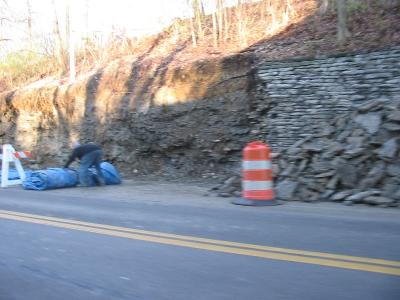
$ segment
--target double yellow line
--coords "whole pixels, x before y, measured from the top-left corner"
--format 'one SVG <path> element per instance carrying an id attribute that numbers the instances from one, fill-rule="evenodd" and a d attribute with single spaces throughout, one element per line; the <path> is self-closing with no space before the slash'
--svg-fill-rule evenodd
<path id="1" fill-rule="evenodd" d="M 20 213 L 12 211 L 0 210 L 0 218 L 50 226 L 75 230 L 111 236 L 177 246 L 234 254 L 250 256 L 268 259 L 310 264 L 339 268 L 372 272 L 400 276 L 400 261 L 396 261 L 343 255 L 328 253 L 299 250 L 233 242 L 181 235 L 150 231 L 85 222 L 30 214 Z"/>

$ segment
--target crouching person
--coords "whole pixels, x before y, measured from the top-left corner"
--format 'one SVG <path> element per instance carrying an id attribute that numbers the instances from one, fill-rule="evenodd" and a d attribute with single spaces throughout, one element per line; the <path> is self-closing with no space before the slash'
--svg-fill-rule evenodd
<path id="1" fill-rule="evenodd" d="M 89 169 L 90 167 L 94 166 L 96 170 L 96 183 L 99 185 L 104 185 L 105 183 L 103 174 L 100 165 L 102 158 L 102 151 L 100 147 L 94 144 L 84 144 L 82 145 L 77 142 L 75 142 L 73 146 L 73 151 L 64 167 L 64 168 L 68 168 L 71 163 L 76 159 L 80 159 L 79 176 L 80 185 L 85 187 L 89 186 L 89 178 L 90 174 Z"/>

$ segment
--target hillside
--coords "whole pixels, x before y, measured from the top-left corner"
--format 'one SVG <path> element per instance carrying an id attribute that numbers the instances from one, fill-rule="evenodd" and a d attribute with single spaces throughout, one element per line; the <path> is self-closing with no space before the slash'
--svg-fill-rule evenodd
<path id="1" fill-rule="evenodd" d="M 249 46 L 241 47 L 232 40 L 221 41 L 217 48 L 212 45 L 214 41 L 211 32 L 195 44 L 181 30 L 182 20 L 178 20 L 161 34 L 136 41 L 131 47 L 131 55 L 116 54 L 110 62 L 86 69 L 82 67 L 75 82 L 70 84 L 67 77 L 46 77 L 20 88 L 0 93 L 0 143 L 11 143 L 18 148 L 32 150 L 36 163 L 33 168 L 60 166 L 68 154 L 71 141 L 78 139 L 83 142 L 96 142 L 104 148 L 107 160 L 115 163 L 126 176 L 156 174 L 171 178 L 200 177 L 214 180 L 240 173 L 241 150 L 246 143 L 253 140 L 283 140 L 285 148 L 296 139 L 313 133 L 313 129 L 329 123 L 331 118 L 351 110 L 363 101 L 398 98 L 398 54 L 400 25 L 399 18 L 399 7 L 385 8 L 375 6 L 354 8 L 348 19 L 352 37 L 342 44 L 338 44 L 336 38 L 336 16 L 334 12 L 318 13 L 315 1 L 298 1 L 293 19 L 268 38 L 260 33 L 262 26 L 253 18 L 254 35 L 248 37 Z M 253 74 L 259 65 L 271 60 L 280 60 L 294 57 L 309 57 L 304 62 L 288 64 L 278 62 L 266 73 Z M 386 48 L 395 50 L 379 51 L 371 56 L 347 57 L 342 53 L 365 52 Z M 282 150 L 278 143 L 273 145 L 274 152 Z M 327 56 L 340 58 L 323 60 Z M 268 90 L 264 87 L 274 81 Z M 272 77 L 264 77 L 270 71 Z M 293 107 L 298 111 L 292 114 Z"/>
<path id="2" fill-rule="evenodd" d="M 210 31 L 195 47 L 191 42 L 190 38 L 176 28 L 188 28 L 180 20 L 158 35 L 136 41 L 133 52 L 136 59 L 141 60 L 165 67 L 175 68 L 198 61 L 221 59 L 237 54 L 251 55 L 255 64 L 264 60 L 276 60 L 294 57 L 304 57 L 321 56 L 330 54 L 374 50 L 400 45 L 400 4 L 392 7 L 383 7 L 373 0 L 369 6 L 362 6 L 349 7 L 348 26 L 352 36 L 343 44 L 337 43 L 337 18 L 336 11 L 331 10 L 322 15 L 319 11 L 316 0 L 295 0 L 293 8 L 293 16 L 287 21 L 281 20 L 273 31 L 268 31 L 268 25 L 263 20 L 260 12 L 256 6 L 247 8 L 251 13 L 251 17 L 248 21 L 249 32 L 247 38 L 247 46 L 243 47 L 233 37 L 219 42 L 217 47 L 213 46 L 213 37 Z"/>
<path id="3" fill-rule="evenodd" d="M 268 32 L 268 25 L 262 22 L 261 12 L 254 7 L 248 8 L 252 15 L 248 25 L 249 29 L 247 40 L 249 46 L 243 47 L 233 39 L 221 41 L 216 49 L 213 45 L 211 32 L 195 46 L 187 39 L 182 39 L 174 30 L 183 21 L 178 21 L 159 35 L 138 41 L 136 45 L 135 51 L 140 58 L 149 58 L 164 57 L 168 52 L 169 66 L 174 67 L 200 60 L 205 60 L 230 56 L 238 53 L 253 54 L 255 61 L 282 59 L 293 57 L 321 56 L 336 53 L 365 51 L 384 48 L 400 44 L 400 5 L 389 7 L 383 7 L 373 0 L 369 6 L 362 6 L 349 7 L 348 24 L 351 36 L 346 42 L 341 45 L 337 42 L 337 17 L 334 9 L 324 14 L 320 14 L 315 0 L 294 1 L 293 16 L 286 23 L 282 21 L 273 33 Z"/>

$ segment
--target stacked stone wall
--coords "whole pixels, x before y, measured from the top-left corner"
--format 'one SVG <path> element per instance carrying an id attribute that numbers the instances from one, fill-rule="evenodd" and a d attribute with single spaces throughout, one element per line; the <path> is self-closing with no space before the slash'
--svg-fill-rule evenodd
<path id="1" fill-rule="evenodd" d="M 253 93 L 253 100 L 258 111 L 267 113 L 256 116 L 262 118 L 263 127 L 261 131 L 266 134 L 266 140 L 277 150 L 281 150 L 290 146 L 300 138 L 308 136 L 338 115 L 349 112 L 355 106 L 371 100 L 380 100 L 397 101 L 400 96 L 400 48 L 394 48 L 386 50 L 358 54 L 309 59 L 305 58 L 282 61 L 271 61 L 265 62 L 258 67 L 254 73 L 255 89 Z"/>

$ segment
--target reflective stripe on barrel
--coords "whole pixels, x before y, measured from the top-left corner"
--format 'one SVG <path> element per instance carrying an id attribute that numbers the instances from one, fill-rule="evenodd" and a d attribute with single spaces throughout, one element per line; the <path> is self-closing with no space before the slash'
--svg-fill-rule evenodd
<path id="1" fill-rule="evenodd" d="M 244 160 L 243 163 L 243 170 L 260 170 L 271 169 L 271 161 L 267 160 L 261 161 L 250 161 Z"/>
<path id="2" fill-rule="evenodd" d="M 251 190 L 256 191 L 260 191 L 270 189 L 272 189 L 272 181 L 257 181 L 243 180 L 242 185 L 243 183 L 243 189 L 247 191 Z"/>
<path id="3" fill-rule="evenodd" d="M 243 166 L 243 177 L 242 186 L 243 190 L 242 194 L 244 198 L 251 200 L 274 200 L 272 165 L 270 159 L 270 151 L 267 145 L 261 142 L 252 142 L 244 149 Z"/>

